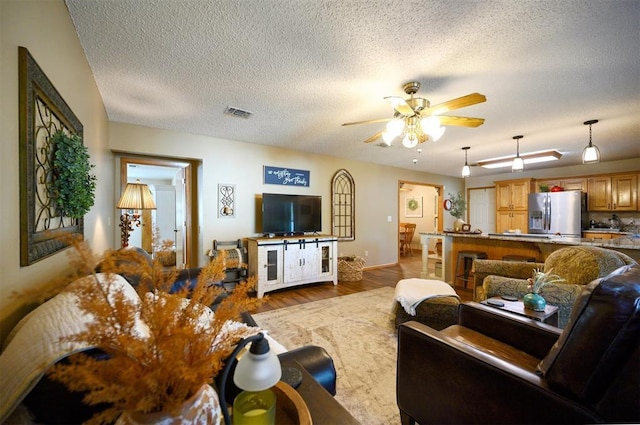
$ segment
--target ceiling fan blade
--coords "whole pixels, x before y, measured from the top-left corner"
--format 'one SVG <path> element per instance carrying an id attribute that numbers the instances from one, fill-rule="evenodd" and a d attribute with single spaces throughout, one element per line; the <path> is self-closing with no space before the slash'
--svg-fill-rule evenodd
<path id="1" fill-rule="evenodd" d="M 377 133 L 365 140 L 364 143 L 369 143 L 373 142 L 382 136 L 383 131 L 381 131 Z"/>
<path id="2" fill-rule="evenodd" d="M 426 109 L 426 112 L 430 114 L 435 115 L 447 112 L 453 110 L 474 105 L 480 103 L 486 102 L 486 97 L 479 93 L 473 93 L 471 94 L 454 99 L 432 106 Z"/>
<path id="3" fill-rule="evenodd" d="M 384 97 L 384 99 L 390 102 L 395 110 L 405 116 L 411 116 L 415 115 L 415 112 L 403 98 L 394 96 Z"/>
<path id="4" fill-rule="evenodd" d="M 478 127 L 484 123 L 485 119 L 481 118 L 465 117 L 453 116 L 439 115 L 438 118 L 440 121 L 441 125 L 461 126 L 468 127 Z"/>
<path id="5" fill-rule="evenodd" d="M 355 122 L 343 123 L 342 126 L 358 125 L 363 124 L 374 123 L 383 122 L 387 122 L 393 119 L 394 118 L 383 118 L 379 119 L 369 120 Z"/>

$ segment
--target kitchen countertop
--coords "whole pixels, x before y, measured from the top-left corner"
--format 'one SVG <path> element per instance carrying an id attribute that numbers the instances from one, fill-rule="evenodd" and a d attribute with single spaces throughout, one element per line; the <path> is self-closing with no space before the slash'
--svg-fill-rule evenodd
<path id="1" fill-rule="evenodd" d="M 622 232 L 625 236 L 613 239 L 601 239 L 575 238 L 555 236 L 550 236 L 546 237 L 535 235 L 497 234 L 490 234 L 484 233 L 480 234 L 451 232 L 420 232 L 421 235 L 432 236 L 446 236 L 460 238 L 491 239 L 495 240 L 518 241 L 536 243 L 553 244 L 568 245 L 597 246 L 605 248 L 610 248 L 640 250 L 640 235 L 635 235 Z M 607 231 L 607 229 L 599 229 Z"/>
<path id="2" fill-rule="evenodd" d="M 610 234 L 610 233 L 626 235 L 632 235 L 632 233 L 630 232 L 623 232 L 618 229 L 598 228 L 591 228 L 583 230 L 583 232 L 594 233 L 605 233 Z"/>

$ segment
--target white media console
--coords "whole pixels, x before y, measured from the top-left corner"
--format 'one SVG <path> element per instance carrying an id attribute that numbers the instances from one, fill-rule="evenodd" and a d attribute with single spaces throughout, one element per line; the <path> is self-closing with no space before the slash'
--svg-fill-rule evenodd
<path id="1" fill-rule="evenodd" d="M 300 236 L 265 238 L 248 238 L 249 275 L 257 277 L 257 296 L 261 299 L 266 292 L 309 283 L 332 281 L 337 286 L 337 237 L 315 235 L 313 236 Z"/>

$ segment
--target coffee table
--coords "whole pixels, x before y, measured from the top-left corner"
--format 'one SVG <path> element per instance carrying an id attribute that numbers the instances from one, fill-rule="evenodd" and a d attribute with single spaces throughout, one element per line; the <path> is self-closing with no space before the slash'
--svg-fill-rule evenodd
<path id="1" fill-rule="evenodd" d="M 498 307 L 488 304 L 486 300 L 481 302 L 482 304 L 491 306 L 496 308 L 523 316 L 544 323 L 558 327 L 558 312 L 559 308 L 556 306 L 547 305 L 544 312 L 539 312 L 524 308 L 524 304 L 522 300 L 512 301 L 505 300 L 500 297 L 492 297 L 491 300 L 500 301 L 505 305 L 501 307 Z"/>
<path id="2" fill-rule="evenodd" d="M 314 379 L 312 375 L 297 362 L 293 361 L 286 361 L 281 363 L 283 367 L 290 367 L 298 369 L 302 374 L 302 382 L 296 389 L 306 404 L 310 413 L 314 425 L 359 425 L 360 423 L 321 385 Z"/>

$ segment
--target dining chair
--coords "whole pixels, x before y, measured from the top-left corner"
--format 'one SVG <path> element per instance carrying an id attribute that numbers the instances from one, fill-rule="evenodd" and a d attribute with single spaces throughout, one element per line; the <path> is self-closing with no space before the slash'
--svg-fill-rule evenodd
<path id="1" fill-rule="evenodd" d="M 401 231 L 399 236 L 400 244 L 400 251 L 401 255 L 405 256 L 408 254 L 413 255 L 412 248 L 411 244 L 413 239 L 416 227 L 416 223 L 404 223 L 404 231 Z"/>

